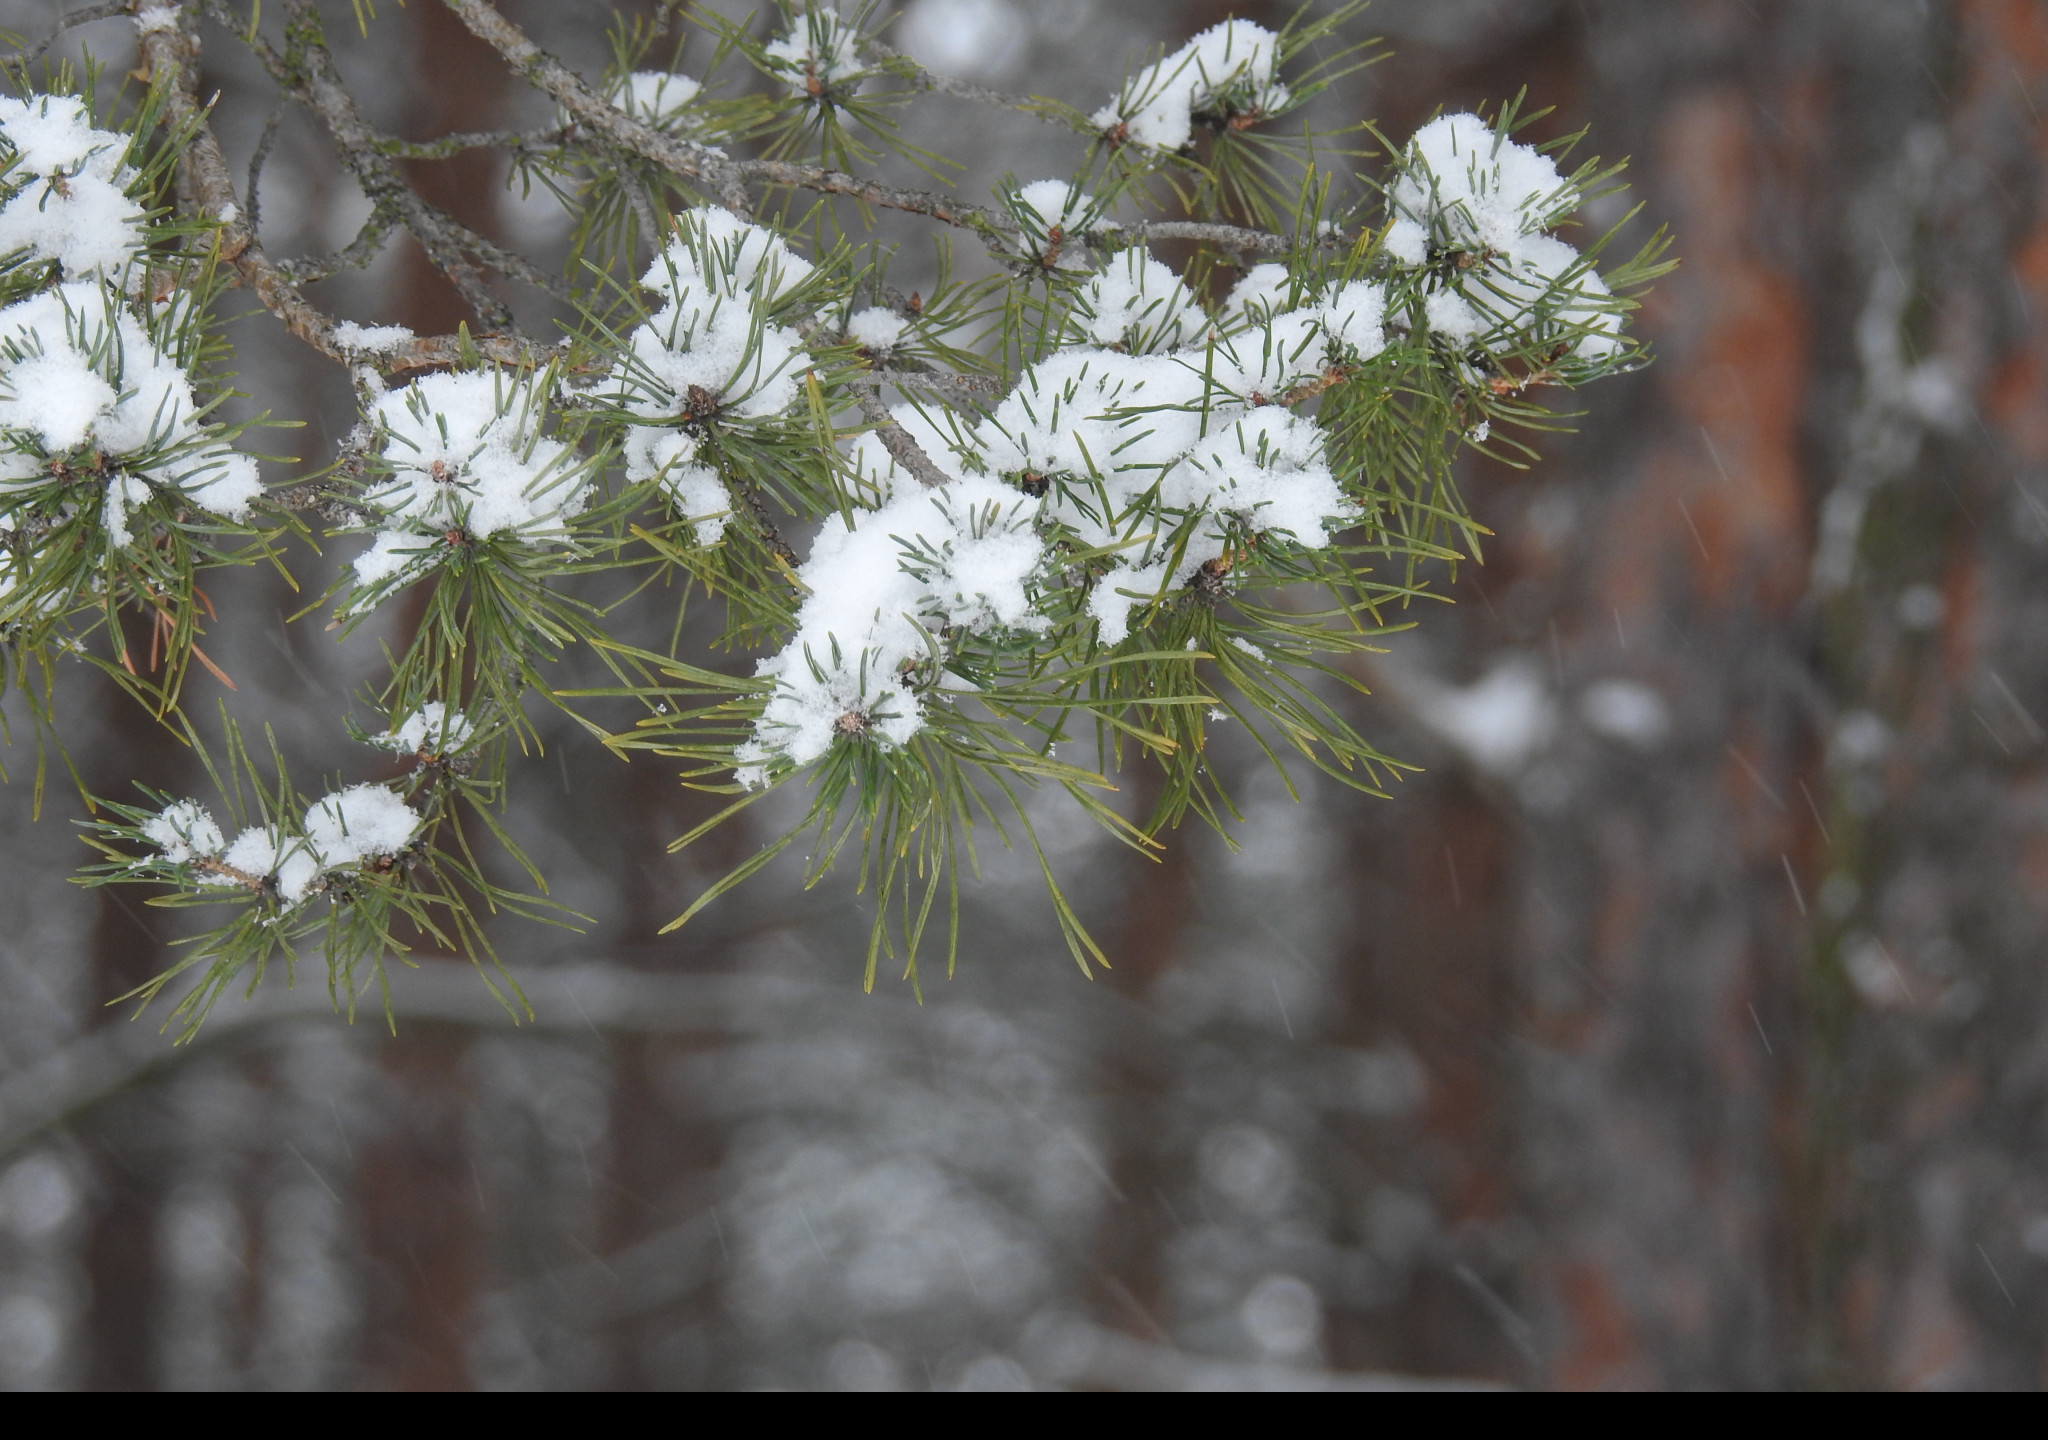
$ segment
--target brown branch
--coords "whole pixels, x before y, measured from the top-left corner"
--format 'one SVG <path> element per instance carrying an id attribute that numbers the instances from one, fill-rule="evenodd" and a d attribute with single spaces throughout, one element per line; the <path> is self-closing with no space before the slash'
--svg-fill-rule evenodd
<path id="1" fill-rule="evenodd" d="M 1015 221 L 1005 214 L 927 192 L 903 189 L 822 167 L 767 160 L 737 161 L 718 155 L 706 147 L 668 135 L 619 109 L 554 57 L 545 52 L 485 0 L 443 0 L 473 33 L 497 50 L 512 68 L 597 134 L 630 153 L 659 166 L 673 176 L 714 191 L 728 207 L 745 214 L 749 210 L 744 183 L 749 180 L 853 198 L 878 207 L 918 214 L 977 233 L 994 249 L 1016 234 Z"/>
<path id="2" fill-rule="evenodd" d="M 255 892 L 261 892 L 269 882 L 269 877 L 256 875 L 210 857 L 199 856 L 189 862 L 191 868 L 205 874 L 215 875 L 235 882 Z"/>
<path id="3" fill-rule="evenodd" d="M 340 364 L 353 365 L 358 359 L 334 342 L 335 320 L 307 302 L 291 275 L 266 255 L 240 208 L 227 163 L 196 94 L 200 47 L 187 15 L 175 27 L 142 34 L 139 68 L 145 76 L 163 85 L 169 125 L 184 138 L 179 158 L 181 191 L 188 208 L 216 219 L 218 256 L 233 267 L 242 284 L 299 339 Z M 459 336 L 421 337 L 379 357 L 382 368 L 392 372 L 452 367 L 463 359 Z M 543 365 L 562 352 L 519 337 L 485 336 L 470 341 L 475 354 L 496 363 L 525 368 Z M 149 0 L 129 0 L 137 11 L 147 7 Z"/>
<path id="4" fill-rule="evenodd" d="M 870 421 L 877 436 L 893 458 L 928 488 L 942 488 L 953 483 L 952 478 L 938 467 L 915 439 L 892 417 L 875 392 L 877 382 L 871 377 L 857 376 L 849 383 L 853 396 L 864 417 Z"/>
<path id="5" fill-rule="evenodd" d="M 247 40 L 275 77 L 318 116 L 335 141 L 346 166 L 373 204 L 401 214 L 407 229 L 419 240 L 432 263 L 449 279 L 465 302 L 492 331 L 509 332 L 515 328 L 510 311 L 485 286 L 483 278 L 465 254 L 483 243 L 451 217 L 421 199 L 376 145 L 377 135 L 363 119 L 336 71 L 313 0 L 286 0 L 286 53 L 281 58 L 255 35 Z"/>

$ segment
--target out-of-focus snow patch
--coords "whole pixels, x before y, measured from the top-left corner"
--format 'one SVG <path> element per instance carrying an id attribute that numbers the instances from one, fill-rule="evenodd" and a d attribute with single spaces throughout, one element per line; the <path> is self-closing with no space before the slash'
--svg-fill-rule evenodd
<path id="1" fill-rule="evenodd" d="M 1914 1004 L 1916 997 L 1904 972 L 1883 945 L 1872 936 L 1853 936 L 1842 950 L 1844 971 L 1858 995 L 1867 1003 L 1879 1008 L 1905 1008 Z"/>
<path id="2" fill-rule="evenodd" d="M 1526 657 L 1516 656 L 1500 662 L 1475 684 L 1460 687 L 1410 682 L 1417 713 L 1427 726 L 1482 770 L 1503 777 L 1517 773 L 1553 738 L 1557 724 L 1557 707 L 1537 665 Z"/>
<path id="3" fill-rule="evenodd" d="M 1883 758 L 1890 746 L 1890 732 L 1883 720 L 1868 711 L 1856 710 L 1841 716 L 1827 745 L 1830 765 L 1846 769 L 1872 764 Z"/>
<path id="4" fill-rule="evenodd" d="M 1642 749 L 1650 749 L 1661 743 L 1669 732 L 1671 719 L 1668 707 L 1657 691 L 1639 682 L 1621 679 L 1608 679 L 1593 683 L 1581 696 L 1579 710 L 1586 725 L 1597 734 Z"/>
<path id="5" fill-rule="evenodd" d="M 895 36 L 898 46 L 928 69 L 941 74 L 969 80 L 997 81 L 1016 72 L 1027 51 L 1025 17 L 1013 0 L 912 0 L 899 17 Z"/>

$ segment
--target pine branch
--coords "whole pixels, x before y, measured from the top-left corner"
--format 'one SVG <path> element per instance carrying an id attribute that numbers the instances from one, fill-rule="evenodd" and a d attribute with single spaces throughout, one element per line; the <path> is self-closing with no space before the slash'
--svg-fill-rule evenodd
<path id="1" fill-rule="evenodd" d="M 334 340 L 335 320 L 305 300 L 294 277 L 267 256 L 239 204 L 227 162 L 196 92 L 201 48 L 188 16 L 181 15 L 178 26 L 141 34 L 139 70 L 164 86 L 167 118 L 174 129 L 189 136 L 179 155 L 180 176 L 198 211 L 218 223 L 218 254 L 234 268 L 242 284 L 296 337 L 337 363 L 353 367 L 359 359 Z M 461 363 L 464 342 L 457 336 L 419 337 L 378 357 L 383 367 L 393 372 L 442 369 Z M 468 342 L 475 354 L 497 363 L 526 368 L 542 366 L 563 352 L 520 337 L 482 336 Z M 135 11 L 147 8 L 147 0 L 129 0 Z"/>
<path id="2" fill-rule="evenodd" d="M 894 420 L 875 392 L 879 380 L 869 376 L 855 376 L 850 383 L 856 404 L 890 455 L 924 485 L 929 488 L 942 488 L 952 483 L 951 478 L 935 464 L 915 438 Z"/>
<path id="3" fill-rule="evenodd" d="M 1014 219 L 1005 213 L 929 192 L 903 188 L 829 168 L 771 160 L 730 160 L 694 143 L 679 140 L 623 112 L 529 38 L 485 0 L 443 0 L 473 33 L 497 50 L 513 68 L 589 128 L 631 154 L 654 163 L 676 178 L 707 188 L 738 214 L 750 212 L 745 183 L 752 181 L 852 198 L 877 207 L 921 215 L 976 234 L 992 249 L 1000 250 L 1017 229 Z"/>
<path id="4" fill-rule="evenodd" d="M 492 269 L 566 299 L 566 289 L 523 259 L 499 249 L 420 197 L 376 144 L 378 136 L 362 118 L 336 71 L 313 0 L 284 0 L 287 17 L 287 50 L 282 58 L 252 33 L 247 40 L 276 78 L 313 111 L 333 137 L 349 169 L 374 205 L 395 210 L 464 300 L 492 332 L 517 333 L 510 311 L 489 291 L 468 256 L 474 255 Z"/>

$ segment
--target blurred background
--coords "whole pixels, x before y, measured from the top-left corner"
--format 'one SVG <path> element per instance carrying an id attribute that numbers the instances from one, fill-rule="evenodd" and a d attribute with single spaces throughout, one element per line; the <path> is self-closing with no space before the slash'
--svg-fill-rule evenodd
<path id="1" fill-rule="evenodd" d="M 1639 317 L 1658 363 L 1571 399 L 1586 412 L 1530 472 L 1471 466 L 1466 496 L 1494 538 L 1375 663 L 1349 713 L 1382 748 L 1421 766 L 1382 801 L 1304 781 L 1298 802 L 1249 753 L 1225 752 L 1247 808 L 1237 850 L 1192 831 L 1150 865 L 1048 807 L 1041 832 L 1116 968 L 1090 981 L 1065 956 L 1030 863 L 986 852 L 956 977 L 859 990 L 867 904 L 844 874 L 807 893 L 772 871 L 671 937 L 655 931 L 787 814 L 671 857 L 664 846 L 709 812 L 658 763 L 618 764 L 552 720 L 510 818 L 566 903 L 600 919 L 582 935 L 508 923 L 494 933 L 540 1016 L 515 1029 L 462 962 L 429 960 L 394 981 L 399 1033 L 331 1017 L 321 974 L 224 1002 L 193 1046 L 105 1004 L 168 962 L 166 922 L 118 893 L 74 888 L 76 795 L 55 784 L 36 823 L 17 740 L 0 825 L 0 1384 L 18 1388 L 2038 1387 L 2048 1371 L 2048 6 L 2032 0 L 1379 0 L 1363 21 L 1394 53 L 1323 101 L 1320 120 L 1374 119 L 1397 141 L 1435 111 L 1528 96 L 1542 138 L 1590 127 L 1590 152 L 1632 158 L 1633 241 L 1668 224 L 1683 262 Z M 886 35 L 938 71 L 1095 107 L 1140 54 L 1237 13 L 1277 28 L 1291 5 L 1140 0 L 910 0 Z M 374 632 L 339 646 L 273 576 L 224 578 L 209 650 L 237 680 L 229 711 L 276 731 L 299 776 L 375 768 L 335 723 L 381 670 Z M 409 137 L 551 119 L 439 5 L 415 0 L 355 37 L 346 4 L 325 5 L 345 78 L 375 124 Z M 369 212 L 313 123 L 286 109 L 262 193 L 263 239 L 280 256 L 337 249 Z M 270 443 L 317 464 L 354 420 L 342 379 L 259 315 L 236 328 L 250 405 L 310 422 Z M 68 739 L 93 790 L 199 790 L 195 768 L 142 714 L 74 674 L 64 696 Z M 961 190 L 1072 173 L 1074 136 L 935 97 L 909 133 L 968 164 Z M 551 198 L 504 191 L 502 157 L 412 168 L 428 198 L 533 255 L 559 257 L 567 225 Z M 410 242 L 312 292 L 336 315 L 444 332 L 464 313 Z M 206 62 L 231 163 L 251 153 L 273 101 L 245 51 L 209 27 Z M 505 0 L 541 43 L 595 75 L 611 7 L 588 0 Z M 133 32 L 120 20 L 76 30 L 58 52 L 133 65 Z M 0 26 L 40 38 L 69 5 L 0 0 Z"/>

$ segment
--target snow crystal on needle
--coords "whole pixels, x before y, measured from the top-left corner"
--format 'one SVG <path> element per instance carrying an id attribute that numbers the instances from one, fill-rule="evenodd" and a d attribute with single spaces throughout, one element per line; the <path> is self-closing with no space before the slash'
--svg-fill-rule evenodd
<path id="1" fill-rule="evenodd" d="M 165 858 L 174 863 L 184 863 L 196 857 L 211 857 L 219 855 L 226 845 L 223 833 L 208 811 L 195 800 L 182 800 L 172 804 L 140 827 L 144 836 L 163 851 Z"/>
<path id="2" fill-rule="evenodd" d="M 0 310 L 0 493 L 54 483 L 51 461 L 78 462 L 80 449 L 91 446 L 85 466 L 107 476 L 103 519 L 117 547 L 131 543 L 130 511 L 158 490 L 176 492 L 217 514 L 241 520 L 262 488 L 255 462 L 210 435 L 210 428 L 195 418 L 198 408 L 189 375 L 155 345 L 148 331 L 103 284 L 77 282 L 39 293 Z"/>
<path id="3" fill-rule="evenodd" d="M 394 792 L 381 785 L 367 782 L 325 795 L 306 812 L 304 823 L 307 838 L 323 869 L 339 869 L 366 858 L 396 855 L 405 849 L 420 826 L 421 818 Z"/>
<path id="4" fill-rule="evenodd" d="M 696 462 L 700 444 L 694 436 L 679 430 L 634 427 L 627 432 L 625 447 L 626 472 L 630 481 L 657 478 L 678 514 L 691 520 L 696 538 L 701 545 L 715 545 L 723 536 L 731 503 L 722 478 L 714 468 Z"/>
<path id="5" fill-rule="evenodd" d="M 400 754 L 452 755 L 458 753 L 468 745 L 475 732 L 475 724 L 465 715 L 437 700 L 425 703 L 416 711 L 383 735 L 370 737 L 370 743 Z"/>
<path id="6" fill-rule="evenodd" d="M 178 6 L 171 4 L 147 6 L 134 16 L 138 33 L 147 34 L 176 29 L 179 15 Z"/>
<path id="7" fill-rule="evenodd" d="M 0 255 L 25 254 L 30 261 L 55 260 L 66 278 L 122 278 L 144 243 L 140 206 L 126 194 L 138 175 L 124 161 L 130 137 L 92 127 L 84 102 L 71 95 L 34 95 L 25 100 L 0 95 L 0 163 L 9 165 L 0 182 Z"/>
<path id="8" fill-rule="evenodd" d="M 1121 130 L 1130 141 L 1164 150 L 1179 150 L 1191 142 L 1195 116 L 1255 114 L 1268 117 L 1285 109 L 1293 97 L 1278 79 L 1279 38 L 1248 19 L 1231 19 L 1205 30 L 1177 51 L 1128 80 L 1117 97 L 1090 117 L 1090 123 L 1106 133 Z"/>
<path id="9" fill-rule="evenodd" d="M 786 77 L 791 95 L 816 97 L 838 81 L 860 72 L 860 32 L 830 9 L 813 8 L 796 17 L 787 33 L 764 47 L 770 68 Z"/>
<path id="10" fill-rule="evenodd" d="M 446 546 L 445 533 L 453 528 L 479 540 L 509 534 L 530 545 L 560 538 L 587 498 L 588 484 L 571 446 L 542 435 L 543 403 L 533 380 L 495 372 L 446 372 L 427 376 L 384 394 L 371 415 L 382 442 L 379 454 L 392 473 L 363 499 L 383 515 L 383 527 L 374 544 L 353 562 L 359 584 L 373 585 L 430 563 Z"/>

